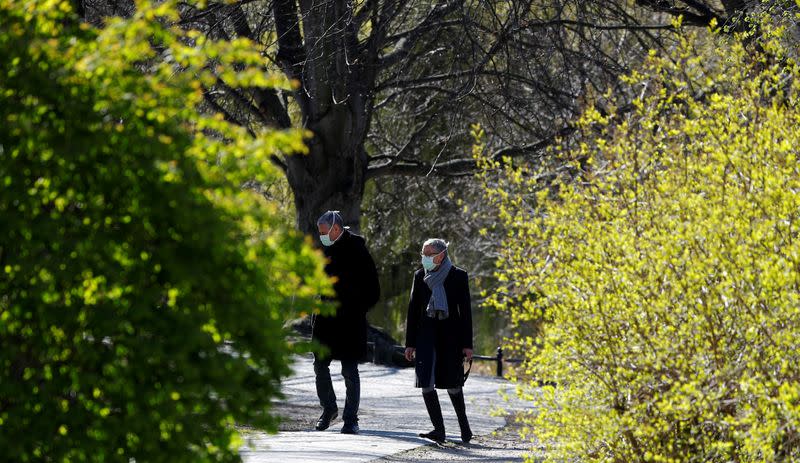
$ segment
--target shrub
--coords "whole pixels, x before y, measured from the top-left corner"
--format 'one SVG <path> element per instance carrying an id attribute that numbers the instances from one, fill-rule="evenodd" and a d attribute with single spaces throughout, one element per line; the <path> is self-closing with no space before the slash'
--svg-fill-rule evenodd
<path id="1" fill-rule="evenodd" d="M 546 444 L 548 461 L 766 462 L 800 459 L 800 209 L 800 171 L 797 160 L 800 143 L 800 69 L 776 30 L 764 30 L 764 37 L 731 40 L 716 35 L 706 40 L 686 35 L 674 52 L 659 56 L 653 52 L 644 68 L 623 80 L 635 98 L 626 113 L 621 102 L 611 99 L 604 112 L 590 107 L 580 121 L 580 143 L 573 148 L 556 148 L 553 153 L 562 167 L 558 174 L 524 166 L 504 167 L 483 157 L 480 144 L 476 148 L 488 194 L 508 230 L 497 272 L 507 286 L 489 299 L 492 304 L 510 311 L 519 324 L 544 319 L 542 338 L 518 337 L 512 341 L 527 358 L 519 373 L 520 393 L 534 404 L 525 429 Z M 556 385 L 537 388 L 539 379 L 553 381 Z M 491 183 L 499 169 L 502 182 Z"/>
<path id="2" fill-rule="evenodd" d="M 137 2 L 138 10 L 130 19 L 109 18 L 105 29 L 96 30 L 74 18 L 68 2 L 0 0 L 0 341 L 0 451 L 5 461 L 238 461 L 234 421 L 274 431 L 276 420 L 268 413 L 271 400 L 279 394 L 279 380 L 289 374 L 288 356 L 292 351 L 280 326 L 286 312 L 311 309 L 314 295 L 327 287 L 320 259 L 303 237 L 280 226 L 276 207 L 239 188 L 244 180 L 278 178 L 269 156 L 303 150 L 302 133 L 269 131 L 251 136 L 217 116 L 199 113 L 203 86 L 213 82 L 215 67 L 231 85 L 290 85 L 259 71 L 260 54 L 247 42 L 214 43 L 197 34 L 166 26 L 175 16 L 175 2 Z"/>

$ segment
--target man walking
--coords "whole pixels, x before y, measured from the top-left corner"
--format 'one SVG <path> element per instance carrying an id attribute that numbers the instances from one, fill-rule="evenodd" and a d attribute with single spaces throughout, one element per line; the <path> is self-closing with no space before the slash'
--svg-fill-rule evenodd
<path id="1" fill-rule="evenodd" d="M 346 388 L 346 398 L 343 416 L 344 425 L 340 432 L 347 434 L 357 434 L 359 429 L 357 417 L 360 399 L 360 381 L 357 362 L 366 354 L 367 328 L 366 312 L 378 302 L 380 289 L 376 267 L 362 237 L 351 232 L 344 227 L 342 218 L 338 211 L 326 211 L 318 220 L 317 224 L 323 249 L 328 261 L 325 268 L 327 274 L 335 279 L 334 289 L 338 306 L 335 314 L 327 316 L 315 315 L 311 337 L 327 348 L 328 352 L 322 355 L 315 354 L 314 365 L 317 392 L 323 412 L 316 424 L 316 430 L 326 430 L 338 415 L 338 409 L 329 369 L 332 359 L 340 360 Z"/>

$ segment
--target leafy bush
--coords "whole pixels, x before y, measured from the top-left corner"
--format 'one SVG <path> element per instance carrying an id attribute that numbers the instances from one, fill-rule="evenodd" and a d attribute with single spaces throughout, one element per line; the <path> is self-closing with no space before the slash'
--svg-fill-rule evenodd
<path id="1" fill-rule="evenodd" d="M 0 0 L 0 338 L 0 452 L 4 461 L 238 461 L 235 421 L 274 431 L 276 420 L 267 412 L 288 369 L 289 346 L 280 325 L 286 311 L 311 310 L 314 295 L 328 287 L 319 256 L 301 236 L 282 227 L 275 213 L 278 208 L 239 188 L 245 179 L 266 181 L 278 175 L 268 159 L 273 153 L 303 151 L 301 132 L 263 132 L 253 137 L 215 115 L 201 115 L 202 88 L 215 80 L 214 70 L 231 85 L 290 85 L 260 72 L 260 54 L 248 42 L 214 43 L 196 34 L 163 25 L 175 18 L 175 2 L 152 4 L 137 1 L 138 10 L 131 19 L 109 19 L 104 30 L 94 29 L 74 19 L 68 2 Z"/>
<path id="2" fill-rule="evenodd" d="M 493 304 L 510 311 L 518 323 L 545 322 L 541 338 L 518 337 L 512 341 L 527 359 L 519 373 L 520 393 L 535 404 L 525 429 L 545 443 L 549 461 L 763 462 L 800 460 L 800 166 L 797 161 L 800 144 L 800 68 L 777 32 L 765 30 L 763 37 L 739 39 L 685 37 L 677 50 L 662 57 L 653 52 L 644 69 L 624 79 L 634 99 L 629 112 L 612 99 L 605 113 L 590 107 L 580 122 L 580 146 L 553 150 L 563 168 L 557 173 L 526 167 L 504 167 L 483 157 L 480 145 L 476 149 L 489 197 L 496 203 L 503 225 L 509 228 L 497 270 L 507 287 L 490 298 Z M 504 180 L 498 185 L 491 183 L 499 169 Z M 557 384 L 537 389 L 539 379 Z"/>

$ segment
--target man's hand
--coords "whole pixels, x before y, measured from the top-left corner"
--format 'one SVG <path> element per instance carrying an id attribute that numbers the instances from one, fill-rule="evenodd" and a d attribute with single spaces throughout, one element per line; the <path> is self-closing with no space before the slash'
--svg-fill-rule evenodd
<path id="1" fill-rule="evenodd" d="M 467 348 L 463 348 L 463 350 L 462 351 L 467 360 L 471 360 L 473 356 L 473 349 Z"/>
<path id="2" fill-rule="evenodd" d="M 411 347 L 407 347 L 404 354 L 406 359 L 410 362 L 411 361 L 412 361 L 415 354 L 415 348 Z"/>

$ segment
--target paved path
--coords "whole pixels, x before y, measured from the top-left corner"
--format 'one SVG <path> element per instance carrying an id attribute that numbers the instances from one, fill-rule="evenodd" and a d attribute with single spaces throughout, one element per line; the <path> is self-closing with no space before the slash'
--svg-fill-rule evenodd
<path id="1" fill-rule="evenodd" d="M 244 436 L 248 445 L 240 450 L 245 463 L 262 463 L 365 462 L 431 443 L 418 437 L 416 433 L 428 431 L 432 428 L 419 389 L 414 388 L 414 369 L 401 369 L 371 364 L 360 364 L 361 404 L 359 414 L 360 436 L 344 435 L 340 433 L 342 423 L 340 417 L 325 432 L 309 431 L 281 432 L 276 435 L 254 432 L 248 433 Z M 468 414 L 473 432 L 477 435 L 485 435 L 505 425 L 505 418 L 489 415 L 494 409 L 510 407 L 498 394 L 498 390 L 508 388 L 508 381 L 492 377 L 470 376 L 464 389 Z M 283 390 L 286 395 L 284 402 L 299 407 L 317 406 L 311 356 L 297 359 L 294 369 L 296 373 L 284 382 Z M 440 391 L 440 395 L 448 440 L 460 444 L 459 430 L 455 414 L 446 391 Z M 344 406 L 345 389 L 338 362 L 334 361 L 331 366 L 334 386 L 338 401 L 340 416 Z M 313 429 L 313 423 L 309 423 L 309 429 Z"/>

